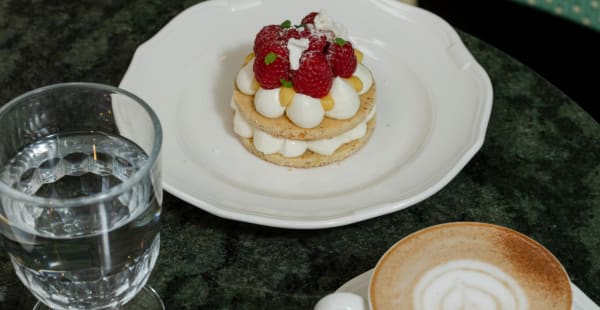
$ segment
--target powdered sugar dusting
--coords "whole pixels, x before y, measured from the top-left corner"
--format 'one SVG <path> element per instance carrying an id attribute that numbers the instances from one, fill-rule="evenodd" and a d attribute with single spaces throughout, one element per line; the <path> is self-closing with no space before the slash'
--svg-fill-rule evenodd
<path id="1" fill-rule="evenodd" d="M 298 70 L 300 63 L 300 59 L 303 53 L 309 46 L 310 41 L 306 38 L 298 39 L 290 38 L 287 44 L 287 48 L 289 52 L 289 60 L 290 66 L 292 70 Z"/>

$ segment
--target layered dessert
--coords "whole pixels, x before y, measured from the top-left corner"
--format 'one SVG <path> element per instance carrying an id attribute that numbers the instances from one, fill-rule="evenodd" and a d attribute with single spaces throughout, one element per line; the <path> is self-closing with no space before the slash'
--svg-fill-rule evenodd
<path id="1" fill-rule="evenodd" d="M 233 127 L 243 145 L 253 154 L 267 161 L 284 166 L 307 168 L 321 166 L 342 160 L 355 153 L 367 142 L 375 127 L 375 83 L 370 70 L 362 63 L 363 55 L 349 40 L 347 30 L 322 11 L 309 13 L 297 26 L 287 19 L 283 23 L 263 27 L 255 37 L 253 51 L 246 58 L 235 79 L 235 88 L 231 103 L 234 114 Z"/>

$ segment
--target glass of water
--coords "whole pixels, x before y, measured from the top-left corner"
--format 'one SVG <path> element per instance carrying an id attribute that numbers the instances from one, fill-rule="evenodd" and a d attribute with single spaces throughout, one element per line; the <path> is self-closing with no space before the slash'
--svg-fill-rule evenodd
<path id="1" fill-rule="evenodd" d="M 26 93 L 0 107 L 0 242 L 8 253 L 17 275 L 27 288 L 41 301 L 35 308 L 70 309 L 111 309 L 118 308 L 163 309 L 161 300 L 152 289 L 145 286 L 159 253 L 160 236 L 159 232 L 162 196 L 159 158 L 162 140 L 161 126 L 156 115 L 144 101 L 129 92 L 110 86 L 87 83 L 68 83 L 49 86 Z"/>

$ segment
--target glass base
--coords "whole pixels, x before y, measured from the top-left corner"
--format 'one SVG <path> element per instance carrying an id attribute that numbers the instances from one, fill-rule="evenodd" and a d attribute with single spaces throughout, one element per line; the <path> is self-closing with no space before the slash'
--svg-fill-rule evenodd
<path id="1" fill-rule="evenodd" d="M 146 285 L 132 300 L 123 306 L 117 309 L 122 310 L 165 310 L 165 307 L 160 297 L 152 287 Z M 39 302 L 34 306 L 33 310 L 53 310 L 41 302 Z"/>

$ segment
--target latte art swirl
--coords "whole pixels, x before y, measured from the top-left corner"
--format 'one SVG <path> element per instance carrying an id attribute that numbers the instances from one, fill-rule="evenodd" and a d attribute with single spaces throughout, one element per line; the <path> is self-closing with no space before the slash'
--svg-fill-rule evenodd
<path id="1" fill-rule="evenodd" d="M 470 260 L 455 260 L 435 267 L 425 273 L 419 281 L 413 293 L 414 310 L 520 310 L 528 310 L 528 299 L 519 284 L 510 276 L 497 267 L 480 261 Z"/>

